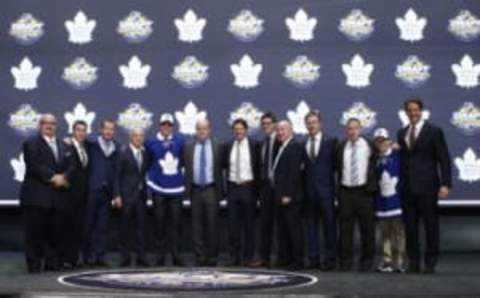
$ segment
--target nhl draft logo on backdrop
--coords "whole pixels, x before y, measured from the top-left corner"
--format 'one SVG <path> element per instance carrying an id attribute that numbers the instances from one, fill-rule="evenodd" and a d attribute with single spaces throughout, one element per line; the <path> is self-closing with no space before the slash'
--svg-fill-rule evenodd
<path id="1" fill-rule="evenodd" d="M 208 73 L 209 67 L 195 57 L 193 56 L 187 56 L 175 66 L 172 75 L 173 78 L 182 86 L 189 89 L 198 87 L 204 84 L 207 80 L 209 76 Z"/>
<path id="2" fill-rule="evenodd" d="M 480 131 L 480 109 L 472 102 L 465 102 L 459 109 L 453 112 L 452 117 L 450 122 L 462 132 L 467 136 L 471 136 L 475 134 Z"/>
<path id="3" fill-rule="evenodd" d="M 250 42 L 254 41 L 263 33 L 264 29 L 263 24 L 264 24 L 264 20 L 249 10 L 241 10 L 234 18 L 230 19 L 227 31 L 231 33 L 237 40 L 244 42 Z"/>
<path id="4" fill-rule="evenodd" d="M 33 14 L 29 13 L 23 13 L 15 22 L 11 23 L 9 34 L 14 37 L 16 41 L 20 44 L 25 45 L 31 45 L 38 41 L 44 34 L 44 23 L 36 18 Z"/>
<path id="5" fill-rule="evenodd" d="M 136 128 L 148 129 L 152 124 L 152 120 L 153 114 L 144 108 L 138 103 L 131 103 L 123 112 L 118 115 L 117 124 L 126 130 L 129 131 Z"/>
<path id="6" fill-rule="evenodd" d="M 314 84 L 320 77 L 320 65 L 317 64 L 304 55 L 300 55 L 302 56 L 297 56 L 294 60 L 285 66 L 285 70 L 282 75 L 289 80 L 294 85 L 300 88 L 308 87 Z"/>

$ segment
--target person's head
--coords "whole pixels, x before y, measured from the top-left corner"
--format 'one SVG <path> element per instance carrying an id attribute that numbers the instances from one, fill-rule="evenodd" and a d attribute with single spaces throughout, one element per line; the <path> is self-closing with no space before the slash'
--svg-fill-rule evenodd
<path id="1" fill-rule="evenodd" d="M 108 141 L 114 140 L 113 139 L 115 131 L 116 125 L 114 121 L 110 119 L 105 119 L 101 121 L 100 132 L 101 137 L 105 140 Z"/>
<path id="2" fill-rule="evenodd" d="M 265 112 L 261 117 L 260 121 L 263 132 L 267 135 L 269 135 L 273 133 L 275 131 L 276 117 L 272 112 Z"/>
<path id="3" fill-rule="evenodd" d="M 211 126 L 209 120 L 205 119 L 200 119 L 202 120 L 198 120 L 196 124 L 196 132 L 195 136 L 197 139 L 198 140 L 203 142 L 209 138 L 211 134 Z"/>
<path id="4" fill-rule="evenodd" d="M 129 135 L 130 142 L 134 147 L 139 148 L 142 146 L 145 140 L 145 133 L 143 129 L 141 128 L 132 128 L 134 129 L 130 130 Z"/>
<path id="5" fill-rule="evenodd" d="M 310 111 L 305 117 L 305 125 L 309 134 L 309 135 L 313 136 L 318 133 L 321 129 L 321 117 L 318 111 Z"/>
<path id="6" fill-rule="evenodd" d="M 350 141 L 355 141 L 361 136 L 362 130 L 362 126 L 361 121 L 357 118 L 349 118 L 347 121 L 346 125 L 346 129 L 347 137 Z"/>
<path id="7" fill-rule="evenodd" d="M 391 141 L 389 137 L 389 133 L 387 129 L 383 128 L 379 128 L 375 130 L 373 135 L 374 139 L 375 146 L 379 153 L 383 153 L 387 152 L 390 147 L 392 142 Z"/>
<path id="8" fill-rule="evenodd" d="M 74 139 L 80 143 L 82 143 L 86 140 L 87 134 L 87 124 L 85 121 L 81 120 L 76 120 L 78 121 L 75 121 L 72 127 L 72 135 Z"/>
<path id="9" fill-rule="evenodd" d="M 44 114 L 40 117 L 39 124 L 39 130 L 41 135 L 49 137 L 54 137 L 56 134 L 57 126 L 57 122 L 56 117 L 52 114 L 46 113 L 48 114 Z"/>
<path id="10" fill-rule="evenodd" d="M 406 100 L 404 103 L 404 109 L 408 117 L 411 124 L 416 124 L 421 120 L 424 106 L 422 101 L 418 98 L 413 98 Z"/>
<path id="11" fill-rule="evenodd" d="M 235 140 L 240 141 L 247 137 L 248 131 L 248 126 L 247 121 L 241 118 L 237 118 L 239 119 L 235 119 L 232 124 L 232 129 Z"/>
<path id="12" fill-rule="evenodd" d="M 167 137 L 171 135 L 173 131 L 174 124 L 174 120 L 172 115 L 168 113 L 165 113 L 161 115 L 159 122 L 159 131 L 162 136 Z"/>
<path id="13" fill-rule="evenodd" d="M 290 122 L 286 120 L 281 120 L 283 121 L 279 121 L 276 126 L 276 131 L 277 139 L 282 143 L 289 139 L 293 134 L 292 126 Z"/>

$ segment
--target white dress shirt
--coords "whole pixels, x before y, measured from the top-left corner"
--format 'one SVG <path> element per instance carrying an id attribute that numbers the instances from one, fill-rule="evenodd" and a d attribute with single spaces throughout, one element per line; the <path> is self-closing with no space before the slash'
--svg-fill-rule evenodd
<path id="1" fill-rule="evenodd" d="M 82 167 L 84 167 L 85 168 L 88 164 L 88 155 L 87 153 L 84 145 L 79 143 L 75 138 L 72 138 L 72 141 L 75 148 L 79 156 Z"/>
<path id="2" fill-rule="evenodd" d="M 106 141 L 103 137 L 99 136 L 98 138 L 98 142 L 102 150 L 107 157 L 109 156 L 115 151 L 116 147 L 114 142 L 112 141 L 114 140 Z"/>
<path id="3" fill-rule="evenodd" d="M 415 140 L 417 139 L 425 123 L 425 120 L 421 119 L 415 126 Z M 409 148 L 411 146 L 410 141 L 410 133 L 412 128 L 412 124 L 409 124 L 409 126 L 405 135 L 405 141 Z"/>
<path id="4" fill-rule="evenodd" d="M 320 146 L 323 134 L 319 131 L 313 136 L 314 146 L 315 156 L 313 157 L 317 157 L 320 149 Z M 305 147 L 307 153 L 310 158 L 312 158 L 312 156 L 310 156 L 310 148 L 312 140 L 312 136 L 308 136 L 308 138 Z"/>
<path id="5" fill-rule="evenodd" d="M 245 138 L 240 142 L 236 140 L 233 143 L 230 155 L 229 180 L 231 182 L 239 184 L 253 180 L 253 170 L 251 165 L 250 154 L 250 148 L 248 138 Z M 241 162 L 237 163 L 237 150 L 240 150 L 240 161 Z M 240 175 L 237 178 L 237 172 Z"/>
<path id="6" fill-rule="evenodd" d="M 45 136 L 47 135 L 42 135 L 43 138 L 46 142 L 52 151 L 53 154 L 56 161 L 58 161 L 59 155 L 58 148 L 55 136 L 51 137 Z"/>
<path id="7" fill-rule="evenodd" d="M 352 176 L 352 156 L 353 144 L 351 141 L 347 141 L 347 143 L 344 149 L 343 156 L 342 186 L 351 187 L 364 186 L 367 182 L 367 177 L 369 161 L 370 157 L 372 153 L 369 145 L 364 138 L 360 137 L 356 142 L 357 149 L 356 150 L 357 176 L 357 182 Z"/>

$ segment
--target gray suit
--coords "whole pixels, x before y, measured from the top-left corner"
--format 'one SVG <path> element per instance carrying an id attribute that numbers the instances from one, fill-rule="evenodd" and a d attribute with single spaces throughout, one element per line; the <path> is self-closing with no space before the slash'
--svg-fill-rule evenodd
<path id="1" fill-rule="evenodd" d="M 195 168 L 194 170 L 195 162 L 195 150 L 196 140 L 194 139 L 185 144 L 184 153 L 185 179 L 186 190 L 185 195 L 191 198 L 192 218 L 192 225 L 194 248 L 197 265 L 215 265 L 217 261 L 218 249 L 218 232 L 217 228 L 218 212 L 218 202 L 224 197 L 224 182 L 222 170 L 222 146 L 215 140 L 211 138 L 211 161 L 213 164 L 213 182 L 203 186 L 197 185 L 194 178 Z"/>

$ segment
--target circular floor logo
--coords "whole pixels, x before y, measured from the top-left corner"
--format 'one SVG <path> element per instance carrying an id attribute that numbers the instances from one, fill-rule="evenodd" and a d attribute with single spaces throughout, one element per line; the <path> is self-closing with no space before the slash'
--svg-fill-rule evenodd
<path id="1" fill-rule="evenodd" d="M 125 290 L 148 291 L 229 291 L 236 290 L 240 291 L 251 290 L 289 288 L 310 285 L 316 282 L 317 278 L 311 275 L 281 271 L 257 270 L 209 269 L 190 269 L 186 270 L 119 270 L 86 272 L 63 276 L 59 278 L 59 282 L 66 285 L 96 288 Z"/>

